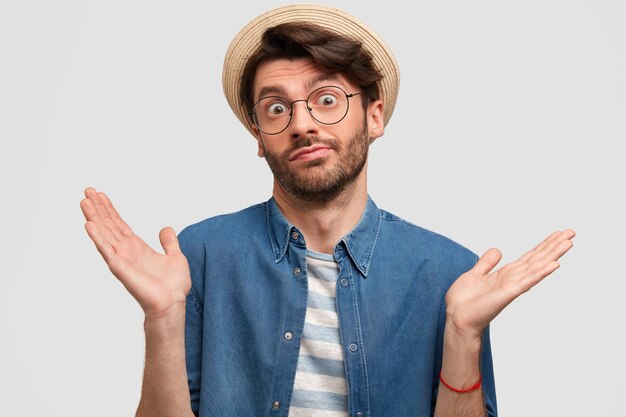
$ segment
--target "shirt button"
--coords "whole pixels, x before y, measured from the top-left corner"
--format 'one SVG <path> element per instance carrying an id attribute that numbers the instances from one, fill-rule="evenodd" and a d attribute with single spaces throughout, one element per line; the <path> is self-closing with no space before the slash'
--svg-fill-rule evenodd
<path id="1" fill-rule="evenodd" d="M 344 278 L 340 280 L 340 285 L 344 287 L 346 287 L 348 284 L 348 280 Z"/>
<path id="2" fill-rule="evenodd" d="M 293 334 L 290 332 L 288 331 L 284 333 L 284 338 L 289 341 L 293 338 Z"/>
<path id="3" fill-rule="evenodd" d="M 353 352 L 357 351 L 357 345 L 353 343 L 349 345 L 349 350 Z"/>
<path id="4" fill-rule="evenodd" d="M 299 276 L 301 272 L 301 269 L 298 267 L 297 267 L 293 269 L 293 273 L 295 276 Z"/>
<path id="5" fill-rule="evenodd" d="M 294 240 L 298 240 L 299 236 L 299 233 L 297 231 L 293 231 L 292 233 L 292 237 Z"/>
<path id="6" fill-rule="evenodd" d="M 276 400 L 274 402 L 273 400 L 271 407 L 272 405 L 272 409 L 276 410 L 280 409 L 281 404 L 280 401 Z"/>
<path id="7" fill-rule="evenodd" d="M 362 417 L 363 415 L 364 414 L 360 411 L 358 411 L 355 416 L 358 417 Z"/>

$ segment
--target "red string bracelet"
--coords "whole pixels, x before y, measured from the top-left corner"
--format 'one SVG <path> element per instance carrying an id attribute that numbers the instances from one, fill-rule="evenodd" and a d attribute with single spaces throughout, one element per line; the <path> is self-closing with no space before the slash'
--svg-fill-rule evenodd
<path id="1" fill-rule="evenodd" d="M 471 388 L 461 390 L 453 387 L 446 383 L 442 377 L 442 373 L 440 370 L 439 378 L 442 383 L 449 389 L 457 393 L 461 394 L 476 390 L 480 388 L 482 380 L 482 375 L 479 379 L 477 383 L 470 387 Z"/>

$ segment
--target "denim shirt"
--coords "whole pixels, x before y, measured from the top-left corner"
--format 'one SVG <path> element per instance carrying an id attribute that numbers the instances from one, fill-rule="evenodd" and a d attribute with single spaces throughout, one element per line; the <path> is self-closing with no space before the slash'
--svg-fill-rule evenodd
<path id="1" fill-rule="evenodd" d="M 187 301 L 185 338 L 187 369 L 192 411 L 201 417 L 287 417 L 294 381 L 307 304 L 306 244 L 302 233 L 285 218 L 273 199 L 235 213 L 211 218 L 188 227 L 179 234 L 181 247 L 190 265 L 192 285 Z M 477 259 L 476 255 L 445 237 L 411 224 L 377 207 L 370 197 L 358 225 L 333 248 L 340 271 L 337 286 L 336 302 L 348 389 L 349 417 L 427 417 L 433 414 L 439 384 L 438 375 L 441 367 L 445 318 L 444 295 L 454 280 L 473 266 Z M 496 399 L 488 329 L 483 336 L 481 363 L 484 396 L 488 416 L 496 416 Z"/>

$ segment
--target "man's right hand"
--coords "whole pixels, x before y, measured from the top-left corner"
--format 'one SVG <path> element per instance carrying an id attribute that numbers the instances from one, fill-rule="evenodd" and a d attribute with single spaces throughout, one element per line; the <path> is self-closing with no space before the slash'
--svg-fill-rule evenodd
<path id="1" fill-rule="evenodd" d="M 110 269 L 139 303 L 145 313 L 146 355 L 142 395 L 135 417 L 187 416 L 194 417 L 190 405 L 190 397 L 185 362 L 185 350 L 184 327 L 186 297 L 191 287 L 191 281 L 187 260 L 181 251 L 174 230 L 169 227 L 162 229 L 159 235 L 165 254 L 156 252 L 134 233 L 122 219 L 105 194 L 88 187 L 80 205 L 87 221 L 85 228 Z"/>
<path id="2" fill-rule="evenodd" d="M 177 237 L 172 227 L 165 227 L 160 231 L 159 238 L 165 254 L 158 253 L 137 236 L 120 216 L 106 195 L 90 187 L 85 190 L 86 198 L 81 201 L 80 205 L 86 220 L 85 229 L 112 272 L 139 303 L 145 314 L 147 321 L 165 319 L 173 314 L 184 312 L 186 297 L 191 287 L 191 283 L 188 263 L 179 246 Z"/>

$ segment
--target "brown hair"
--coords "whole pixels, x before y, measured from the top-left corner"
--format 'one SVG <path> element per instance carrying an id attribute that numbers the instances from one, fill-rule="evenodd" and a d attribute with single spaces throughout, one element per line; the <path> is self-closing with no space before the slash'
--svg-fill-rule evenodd
<path id="1" fill-rule="evenodd" d="M 362 102 L 365 109 L 370 102 L 379 99 L 378 83 L 383 77 L 381 71 L 375 68 L 371 55 L 362 47 L 361 43 L 312 24 L 300 23 L 286 23 L 267 29 L 263 35 L 260 49 L 252 55 L 246 63 L 240 82 L 240 100 L 245 105 L 248 112 L 252 111 L 253 101 L 253 87 L 256 70 L 261 63 L 268 60 L 284 58 L 290 59 L 303 58 L 310 58 L 317 64 L 331 72 L 341 73 L 360 87 L 362 94 Z"/>

